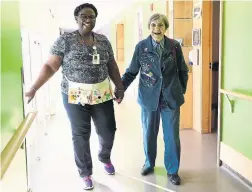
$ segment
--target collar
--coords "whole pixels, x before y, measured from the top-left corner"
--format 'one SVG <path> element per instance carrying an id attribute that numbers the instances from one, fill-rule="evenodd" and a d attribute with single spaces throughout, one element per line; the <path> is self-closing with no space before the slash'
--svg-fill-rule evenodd
<path id="1" fill-rule="evenodd" d="M 153 52 L 155 53 L 154 47 L 152 42 L 153 40 L 151 35 L 150 35 L 145 39 L 144 48 L 144 52 Z M 164 53 L 168 53 L 172 52 L 172 48 L 173 44 L 172 46 L 170 39 L 166 36 L 164 36 L 163 43 L 164 41 L 163 52 Z"/>
<path id="2" fill-rule="evenodd" d="M 96 33 L 92 31 L 93 32 L 91 32 L 94 40 L 94 44 L 97 44 L 97 42 L 101 41 L 97 33 Z M 80 39 L 80 34 L 78 30 L 77 30 L 74 32 L 78 39 L 79 37 Z"/>
<path id="3" fill-rule="evenodd" d="M 158 44 L 160 45 L 163 50 L 164 48 L 164 37 L 159 43 L 157 42 L 152 38 L 152 43 L 155 48 Z"/>

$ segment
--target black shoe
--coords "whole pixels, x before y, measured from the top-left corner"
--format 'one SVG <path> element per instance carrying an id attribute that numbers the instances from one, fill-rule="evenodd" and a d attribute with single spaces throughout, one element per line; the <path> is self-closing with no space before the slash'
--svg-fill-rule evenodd
<path id="1" fill-rule="evenodd" d="M 172 184 L 176 185 L 180 185 L 181 181 L 181 180 L 178 174 L 168 174 L 168 177 Z"/>
<path id="2" fill-rule="evenodd" d="M 154 172 L 154 168 L 150 167 L 146 168 L 147 167 L 143 167 L 141 171 L 141 175 L 145 176 L 149 174 Z"/>

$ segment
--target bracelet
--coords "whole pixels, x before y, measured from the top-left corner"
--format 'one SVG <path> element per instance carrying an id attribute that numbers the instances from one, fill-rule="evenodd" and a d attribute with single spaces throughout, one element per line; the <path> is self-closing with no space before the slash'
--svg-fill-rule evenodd
<path id="1" fill-rule="evenodd" d="M 124 92 L 126 90 L 122 89 L 116 89 L 116 91 L 123 91 Z"/>
<path id="2" fill-rule="evenodd" d="M 33 87 L 30 88 L 33 89 L 34 91 L 38 91 Z"/>

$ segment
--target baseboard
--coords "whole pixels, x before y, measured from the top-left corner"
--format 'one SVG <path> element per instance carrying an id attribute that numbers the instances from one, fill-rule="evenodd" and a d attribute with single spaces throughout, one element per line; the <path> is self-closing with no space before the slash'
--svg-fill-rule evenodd
<path id="1" fill-rule="evenodd" d="M 252 182 L 252 160 L 249 159 L 242 154 L 238 152 L 232 148 L 222 142 L 221 141 L 220 148 L 220 158 L 223 163 L 223 165 L 233 172 L 245 181 L 246 183 L 251 184 Z"/>
<path id="2" fill-rule="evenodd" d="M 236 171 L 229 166 L 223 162 L 222 163 L 222 167 L 229 171 L 232 175 L 233 175 L 243 183 L 248 186 L 248 187 L 252 189 L 252 182 L 251 182 L 244 177 Z"/>

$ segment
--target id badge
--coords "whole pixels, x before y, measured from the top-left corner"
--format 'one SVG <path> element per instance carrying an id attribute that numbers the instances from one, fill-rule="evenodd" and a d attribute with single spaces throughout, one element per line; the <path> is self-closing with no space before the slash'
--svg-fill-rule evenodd
<path id="1" fill-rule="evenodd" d="M 93 64 L 100 64 L 100 55 L 98 54 L 94 54 L 93 57 L 93 61 L 92 59 Z"/>

